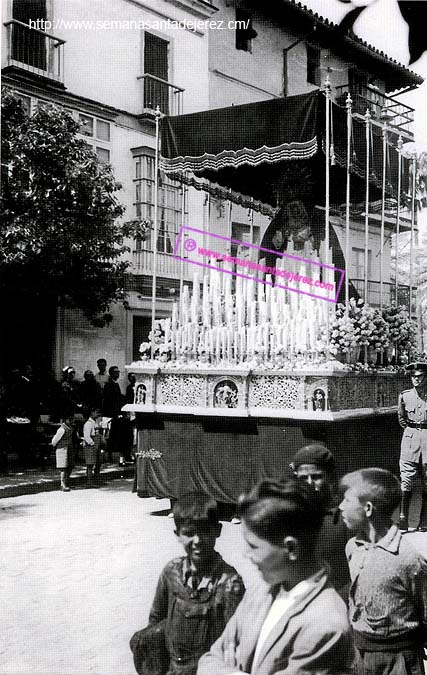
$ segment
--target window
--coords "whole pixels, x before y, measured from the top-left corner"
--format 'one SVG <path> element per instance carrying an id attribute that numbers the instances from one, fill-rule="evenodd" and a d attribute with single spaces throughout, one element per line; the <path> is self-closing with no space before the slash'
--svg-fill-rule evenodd
<path id="1" fill-rule="evenodd" d="M 366 88 L 368 84 L 368 77 L 366 73 L 355 69 L 351 68 L 348 72 L 349 87 L 351 95 L 366 95 Z M 366 112 L 366 106 L 365 109 Z"/>
<path id="2" fill-rule="evenodd" d="M 93 137 L 102 141 L 110 142 L 110 123 L 90 116 L 85 114 L 79 113 L 80 133 L 86 136 Z"/>
<path id="3" fill-rule="evenodd" d="M 235 21 L 235 45 L 236 49 L 252 53 L 252 40 L 257 36 L 257 32 L 253 29 L 252 22 L 252 17 L 250 12 L 244 9 L 236 8 Z"/>
<path id="4" fill-rule="evenodd" d="M 353 278 L 362 280 L 364 279 L 365 259 L 365 250 L 366 249 L 362 248 L 352 247 L 353 269 Z M 372 271 L 372 251 L 368 249 L 368 279 L 372 278 L 371 277 Z"/>
<path id="5" fill-rule="evenodd" d="M 12 59 L 28 65 L 40 70 L 46 71 L 47 67 L 47 38 L 37 31 L 18 25 L 13 25 L 11 51 L 12 49 Z M 30 20 L 36 21 L 38 19 L 47 20 L 46 0 L 13 0 L 12 11 L 12 18 L 23 23 L 28 25 Z"/>
<path id="6" fill-rule="evenodd" d="M 168 55 L 169 45 L 168 41 L 145 31 L 144 36 L 144 75 L 150 75 L 153 77 L 144 77 L 144 108 L 155 109 L 158 105 L 162 113 L 168 114 L 169 110 L 169 88 L 168 81 L 169 77 L 168 66 Z"/>
<path id="7" fill-rule="evenodd" d="M 310 45 L 306 44 L 307 60 L 307 82 L 316 86 L 320 86 L 321 82 L 320 61 L 321 53 L 320 47 Z"/>
<path id="8" fill-rule="evenodd" d="M 98 159 L 101 163 L 110 163 L 110 151 L 107 149 L 100 147 L 96 146 L 95 149 Z"/>
<path id="9" fill-rule="evenodd" d="M 182 191 L 180 183 L 160 173 L 158 200 L 158 222 L 157 251 L 164 253 L 173 253 L 177 235 L 181 225 Z M 154 201 L 155 157 L 150 155 L 141 155 L 136 158 L 135 189 L 136 218 L 154 220 Z M 153 250 L 152 228 L 147 233 L 145 240 L 137 240 L 136 245 L 137 249 Z"/>
<path id="10" fill-rule="evenodd" d="M 133 352 L 133 361 L 139 361 L 141 355 L 139 351 L 139 348 L 142 342 L 148 342 L 148 335 L 151 330 L 151 317 L 149 316 L 133 315 L 133 338 L 132 342 Z"/>
<path id="11" fill-rule="evenodd" d="M 84 135 L 92 137 L 94 133 L 94 119 L 88 116 L 81 114 L 79 114 L 80 129 L 80 133 Z"/>
<path id="12" fill-rule="evenodd" d="M 96 135 L 97 139 L 108 142 L 110 142 L 110 124 L 107 122 L 97 119 L 96 122 Z"/>
<path id="13" fill-rule="evenodd" d="M 87 143 L 95 152 L 100 162 L 105 163 L 110 163 L 111 123 L 86 114 L 78 113 L 78 121 L 80 125 L 80 129 L 79 133 L 84 136 Z M 91 141 L 87 139 L 94 139 Z"/>

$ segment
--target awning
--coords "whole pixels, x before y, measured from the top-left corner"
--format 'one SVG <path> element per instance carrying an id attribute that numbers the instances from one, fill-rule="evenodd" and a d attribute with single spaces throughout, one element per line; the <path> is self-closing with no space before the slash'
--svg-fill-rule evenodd
<path id="1" fill-rule="evenodd" d="M 312 93 L 213 110 L 163 119 L 161 133 L 161 169 L 171 175 L 184 175 L 190 184 L 205 190 L 201 178 L 216 184 L 220 197 L 222 189 L 242 195 L 247 195 L 261 202 L 277 206 L 277 187 L 284 178 L 307 183 L 305 176 L 308 170 L 314 179 L 310 197 L 318 204 L 324 204 L 325 128 L 325 95 L 318 90 Z M 333 103 L 331 118 L 331 141 L 333 145 L 335 166 L 331 166 L 331 200 L 341 204 L 345 199 L 346 130 L 347 112 Z M 365 125 L 363 120 L 353 119 L 352 150 L 352 201 L 363 201 L 366 145 Z M 372 188 L 371 199 L 378 199 L 382 181 L 382 135 L 380 126 L 373 124 L 371 133 L 370 172 L 369 178 Z M 388 151 L 387 164 L 387 188 L 390 195 L 397 184 L 397 134 L 389 129 L 387 135 Z"/>

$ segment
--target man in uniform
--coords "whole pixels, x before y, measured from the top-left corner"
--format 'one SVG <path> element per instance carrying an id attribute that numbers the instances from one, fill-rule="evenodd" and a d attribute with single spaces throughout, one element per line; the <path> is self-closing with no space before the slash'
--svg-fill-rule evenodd
<path id="1" fill-rule="evenodd" d="M 402 392 L 399 397 L 398 406 L 398 416 L 399 422 L 404 431 L 401 444 L 400 467 L 402 497 L 399 520 L 399 529 L 408 530 L 408 519 L 413 487 L 419 468 L 421 468 L 423 485 L 422 498 L 422 504 L 419 522 L 417 530 L 427 532 L 427 375 L 427 363 L 412 363 L 407 366 L 407 370 L 411 373 L 411 377 L 413 388 Z"/>

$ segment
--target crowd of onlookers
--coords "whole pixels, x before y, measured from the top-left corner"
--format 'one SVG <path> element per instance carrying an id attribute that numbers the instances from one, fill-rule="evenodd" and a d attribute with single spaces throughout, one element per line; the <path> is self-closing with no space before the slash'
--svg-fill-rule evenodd
<path id="1" fill-rule="evenodd" d="M 21 468 L 40 466 L 46 461 L 46 434 L 53 436 L 59 423 L 68 417 L 73 416 L 74 443 L 78 447 L 83 441 L 83 426 L 95 410 L 99 413 L 97 417 L 108 421 L 108 441 L 105 452 L 111 463 L 114 453 L 119 453 L 121 463 L 131 461 L 133 434 L 129 431 L 130 423 L 129 416 L 121 411 L 124 404 L 133 402 L 134 394 L 135 376 L 129 373 L 127 390 L 123 393 L 119 384 L 120 370 L 115 364 L 107 369 L 107 362 L 104 357 L 97 360 L 97 371 L 86 370 L 81 381 L 76 376 L 76 370 L 70 366 L 65 366 L 62 371 L 62 380 L 58 381 L 52 373 L 44 372 L 35 373 L 33 368 L 30 364 L 10 369 L 4 379 L 0 378 L 0 435 L 1 439 L 0 462 L 0 472 L 6 473 L 11 455 Z"/>

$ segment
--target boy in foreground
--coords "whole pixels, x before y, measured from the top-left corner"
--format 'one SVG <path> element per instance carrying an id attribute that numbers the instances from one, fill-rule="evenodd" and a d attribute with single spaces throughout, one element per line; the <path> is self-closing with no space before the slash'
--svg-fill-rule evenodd
<path id="1" fill-rule="evenodd" d="M 170 658 L 168 675 L 192 675 L 196 673 L 198 660 L 219 636 L 234 613 L 244 593 L 244 588 L 242 580 L 234 568 L 227 564 L 215 550 L 215 543 L 221 532 L 216 501 L 203 493 L 191 493 L 178 499 L 174 504 L 173 513 L 176 528 L 175 533 L 179 541 L 183 545 L 186 555 L 172 560 L 165 567 L 160 577 L 149 618 L 149 625 L 155 625 L 166 619 L 165 631 L 167 648 Z"/>
<path id="2" fill-rule="evenodd" d="M 322 508 L 318 493 L 295 480 L 282 484 L 265 480 L 258 484 L 240 502 L 239 514 L 242 520 L 243 535 L 247 546 L 247 556 L 258 569 L 265 583 L 259 584 L 245 594 L 243 600 L 221 636 L 199 662 L 198 675 L 299 675 L 345 675 L 350 674 L 354 656 L 351 633 L 345 604 L 329 583 L 327 571 L 318 560 L 316 554 L 316 540 L 322 524 Z"/>
<path id="3" fill-rule="evenodd" d="M 367 468 L 347 474 L 340 482 L 345 491 L 343 499 L 339 507 L 345 524 L 355 535 L 347 544 L 346 549 L 352 583 L 350 588 L 349 609 L 350 619 L 353 627 L 356 652 L 355 675 L 424 675 L 423 658 L 423 646 L 427 641 L 427 562 L 412 546 L 392 522 L 392 515 L 400 501 L 400 486 L 398 480 L 388 471 L 377 468 Z"/>

